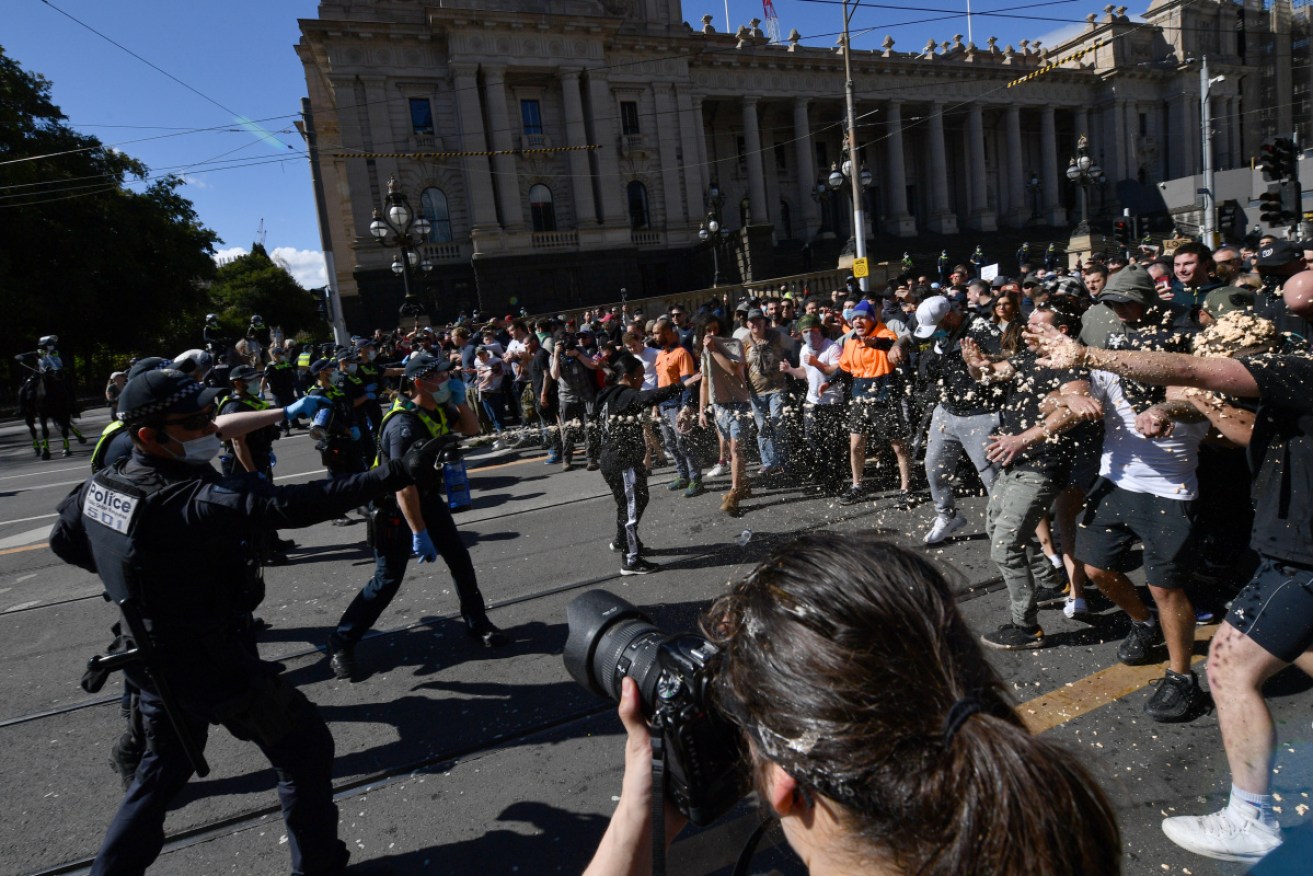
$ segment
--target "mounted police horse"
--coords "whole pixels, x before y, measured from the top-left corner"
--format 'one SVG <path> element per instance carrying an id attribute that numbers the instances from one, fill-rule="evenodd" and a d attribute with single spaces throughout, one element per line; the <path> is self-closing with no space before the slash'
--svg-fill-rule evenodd
<path id="1" fill-rule="evenodd" d="M 73 393 L 65 381 L 61 370 L 40 370 L 24 363 L 22 364 L 32 372 L 22 386 L 19 393 L 19 408 L 32 437 L 34 454 L 45 460 L 51 459 L 49 424 L 52 420 L 61 432 L 64 457 L 71 456 L 69 436 L 71 431 L 80 444 L 85 444 L 87 439 L 72 425 L 71 420 L 77 413 Z M 39 440 L 36 425 L 39 419 L 41 430 Z"/>

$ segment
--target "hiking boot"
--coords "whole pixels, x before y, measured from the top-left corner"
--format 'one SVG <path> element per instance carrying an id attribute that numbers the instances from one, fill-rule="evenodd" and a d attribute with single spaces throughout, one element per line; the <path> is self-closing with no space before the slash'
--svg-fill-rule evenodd
<path id="1" fill-rule="evenodd" d="M 741 496 L 739 491 L 731 490 L 723 495 L 720 510 L 728 515 L 737 517 L 740 512 L 740 508 L 739 504 Z"/>
<path id="2" fill-rule="evenodd" d="M 1144 710 L 1146 715 L 1159 723 L 1168 723 L 1189 721 L 1206 711 L 1210 704 L 1210 696 L 1199 688 L 1197 676 L 1194 672 L 1179 674 L 1167 669 L 1164 677 L 1159 681 L 1157 689 L 1146 704 Z"/>
<path id="3" fill-rule="evenodd" d="M 962 515 L 954 513 L 952 517 L 945 517 L 941 515 L 937 515 L 931 528 L 923 538 L 923 542 L 928 545 L 938 544 L 947 539 L 950 535 L 966 526 L 966 520 Z"/>
<path id="4" fill-rule="evenodd" d="M 1118 660 L 1127 665 L 1142 665 L 1155 662 L 1155 651 L 1165 643 L 1158 623 L 1138 622 L 1133 621 L 1131 630 L 1118 648 Z"/>
<path id="5" fill-rule="evenodd" d="M 1009 623 L 1003 625 L 996 630 L 982 634 L 981 639 L 986 646 L 1000 650 L 1023 650 L 1039 648 L 1045 646 L 1043 629 L 1039 625 L 1025 626 Z"/>
<path id="6" fill-rule="evenodd" d="M 673 492 L 687 489 L 689 486 L 689 482 L 686 478 L 678 477 L 668 484 L 668 490 Z"/>
<path id="7" fill-rule="evenodd" d="M 124 791 L 130 787 L 135 777 L 136 772 L 145 751 L 145 741 L 129 731 L 122 734 L 111 751 L 110 764 L 112 769 L 119 775 Z"/>
<path id="8" fill-rule="evenodd" d="M 1038 608 L 1050 608 L 1064 605 L 1070 592 L 1070 584 L 1063 583 L 1059 586 L 1040 586 L 1035 588 L 1035 597 Z"/>
<path id="9" fill-rule="evenodd" d="M 621 572 L 621 576 L 644 575 L 659 571 L 660 567 L 658 565 L 644 559 L 640 556 L 637 560 L 631 562 L 627 559 L 622 563 Z"/>
<path id="10" fill-rule="evenodd" d="M 1256 862 L 1277 848 L 1282 842 L 1280 828 L 1267 825 L 1261 820 L 1258 807 L 1233 799 L 1228 806 L 1217 812 L 1202 816 L 1180 816 L 1165 818 L 1162 822 L 1162 830 L 1168 838 L 1182 848 L 1197 854 L 1220 860 L 1244 862 Z"/>
<path id="11" fill-rule="evenodd" d="M 691 498 L 702 495 L 705 491 L 703 484 L 701 479 L 692 479 L 684 492 L 685 498 Z"/>
<path id="12" fill-rule="evenodd" d="M 862 486 L 856 485 L 852 485 L 844 492 L 839 497 L 839 503 L 846 506 L 856 504 L 866 499 L 867 495 L 865 490 Z"/>
<path id="13" fill-rule="evenodd" d="M 354 645 L 342 643 L 330 640 L 328 647 L 330 656 L 330 667 L 335 677 L 341 680 L 355 681 L 357 667 L 354 655 Z"/>

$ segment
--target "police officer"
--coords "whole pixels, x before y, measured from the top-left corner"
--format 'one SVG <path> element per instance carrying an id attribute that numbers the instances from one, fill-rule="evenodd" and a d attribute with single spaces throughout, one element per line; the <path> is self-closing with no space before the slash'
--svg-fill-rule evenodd
<path id="1" fill-rule="evenodd" d="M 276 405 L 283 408 L 289 405 L 296 399 L 297 369 L 288 359 L 286 351 L 282 346 L 273 346 L 270 351 L 270 361 L 264 368 L 261 384 L 261 392 L 267 390 L 272 396 Z M 291 423 L 286 423 L 281 427 L 284 435 L 290 434 Z"/>
<path id="2" fill-rule="evenodd" d="M 360 373 L 360 354 L 354 346 L 342 346 L 335 349 L 334 357 L 337 361 L 338 370 L 332 375 L 332 383 L 345 397 L 352 410 L 352 417 L 356 426 L 355 439 L 358 445 L 357 452 L 362 460 L 371 460 L 374 456 L 373 431 L 377 424 L 369 422 L 368 405 L 378 395 L 367 390 L 364 374 Z"/>
<path id="3" fill-rule="evenodd" d="M 345 611 L 327 644 L 333 673 L 340 679 L 354 679 L 356 671 L 355 647 L 399 591 L 410 555 L 418 556 L 420 563 L 434 562 L 440 552 L 455 581 L 467 634 L 489 647 L 504 644 L 504 637 L 488 618 L 473 564 L 443 497 L 436 489 L 408 486 L 398 490 L 393 497 L 375 502 L 371 525 L 376 564 L 375 574 Z M 379 435 L 376 468 L 402 457 L 417 443 L 455 432 L 471 436 L 480 433 L 479 420 L 466 400 L 466 384 L 451 375 L 452 362 L 426 353 L 415 353 L 406 364 L 405 377 L 412 382 L 411 395 L 399 397 L 384 418 Z"/>
<path id="4" fill-rule="evenodd" d="M 228 452 L 222 459 L 222 469 L 225 476 L 244 471 L 259 473 L 271 481 L 274 458 L 272 444 L 279 436 L 279 427 L 272 425 L 248 433 L 227 438 Z M 250 389 L 260 374 L 249 365 L 239 365 L 231 370 L 229 377 L 232 390 L 219 404 L 219 415 L 230 414 L 246 411 L 260 411 L 270 409 L 270 404 L 252 393 Z"/>
<path id="5" fill-rule="evenodd" d="M 91 869 L 92 874 L 140 874 L 160 854 L 167 806 L 193 775 L 193 761 L 185 745 L 203 751 L 209 724 L 221 724 L 238 738 L 256 743 L 277 771 L 294 873 L 339 874 L 350 856 L 337 835 L 337 810 L 332 801 L 331 773 L 333 744 L 328 728 L 311 702 L 265 667 L 242 630 L 244 617 L 262 588 L 246 548 L 261 527 L 306 527 L 368 500 L 403 487 L 433 471 L 433 454 L 420 446 L 406 458 L 352 478 L 278 488 L 259 478 L 219 476 L 209 465 L 221 446 L 213 420 L 215 392 L 173 368 L 148 372 L 129 381 L 120 399 L 120 416 L 133 436 L 132 456 L 112 469 L 102 470 L 61 503 L 50 546 L 64 560 L 98 573 L 111 596 L 139 620 L 155 656 L 148 665 L 130 664 L 124 671 L 140 691 L 140 713 L 150 742 Z M 285 410 L 269 410 L 256 415 L 269 421 L 300 414 L 320 403 L 305 401 Z M 161 697 L 166 682 L 169 702 Z"/>

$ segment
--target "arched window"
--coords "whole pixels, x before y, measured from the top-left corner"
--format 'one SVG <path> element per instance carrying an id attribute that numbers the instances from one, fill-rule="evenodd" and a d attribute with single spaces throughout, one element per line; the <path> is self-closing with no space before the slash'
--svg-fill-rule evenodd
<path id="1" fill-rule="evenodd" d="M 430 187 L 423 191 L 421 197 L 421 209 L 424 216 L 432 224 L 428 237 L 428 242 L 437 243 L 451 242 L 453 238 L 447 198 L 441 190 L 435 187 Z"/>
<path id="2" fill-rule="evenodd" d="M 647 192 L 645 185 L 641 181 L 630 181 L 627 187 L 629 218 L 630 216 L 631 229 L 636 230 L 649 227 L 650 221 Z"/>
<path id="3" fill-rule="evenodd" d="M 529 191 L 529 200 L 534 232 L 547 232 L 556 230 L 556 222 L 554 210 L 553 196 L 551 190 L 543 184 L 534 184 Z"/>

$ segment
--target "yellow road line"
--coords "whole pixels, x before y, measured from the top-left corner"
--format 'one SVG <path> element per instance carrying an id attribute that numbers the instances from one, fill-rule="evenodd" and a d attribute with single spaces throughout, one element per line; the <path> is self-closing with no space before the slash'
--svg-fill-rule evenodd
<path id="1" fill-rule="evenodd" d="M 1017 711 L 1032 733 L 1039 734 L 1073 720 L 1135 692 L 1162 677 L 1166 662 L 1143 666 L 1127 666 L 1120 663 L 1020 704 Z M 1195 642 L 1207 642 L 1218 629 L 1217 623 L 1196 627 Z M 1192 662 L 1197 665 L 1207 659 L 1201 655 Z"/>
<path id="2" fill-rule="evenodd" d="M 49 547 L 48 543 L 44 543 L 26 546 L 0 550 L 0 556 L 8 555 L 36 550 L 45 549 Z"/>

